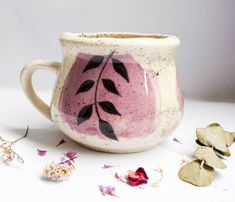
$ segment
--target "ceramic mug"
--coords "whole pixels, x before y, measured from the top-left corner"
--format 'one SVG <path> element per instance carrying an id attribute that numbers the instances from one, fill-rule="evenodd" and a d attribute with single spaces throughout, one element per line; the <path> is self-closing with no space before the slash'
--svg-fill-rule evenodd
<path id="1" fill-rule="evenodd" d="M 40 60 L 36 60 L 24 67 L 21 74 L 21 83 L 26 94 L 37 109 L 45 116 L 52 121 L 68 136 L 81 144 L 93 149 L 106 152 L 123 153 L 136 152 L 146 150 L 155 146 L 171 133 L 180 121 L 183 113 L 183 97 L 178 83 L 175 64 L 175 52 L 180 43 L 178 37 L 167 35 L 128 33 L 64 33 L 60 39 L 64 56 L 63 63 Z M 32 83 L 32 74 L 39 69 L 46 69 L 57 73 L 57 83 L 54 89 L 53 96 L 50 106 L 46 104 L 38 97 L 33 88 Z"/>

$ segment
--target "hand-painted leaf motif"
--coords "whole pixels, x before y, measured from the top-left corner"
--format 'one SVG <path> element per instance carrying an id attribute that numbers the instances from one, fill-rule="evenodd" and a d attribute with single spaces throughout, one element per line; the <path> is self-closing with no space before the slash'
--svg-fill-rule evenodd
<path id="1" fill-rule="evenodd" d="M 108 122 L 101 119 L 99 119 L 99 127 L 101 132 L 107 137 L 111 139 L 119 141 L 118 140 L 118 138 L 116 136 L 112 127 Z"/>
<path id="2" fill-rule="evenodd" d="M 87 120 L 91 117 L 92 113 L 92 103 L 91 105 L 87 105 L 82 108 L 79 113 L 77 119 L 77 125 L 79 125 L 83 122 Z"/>
<path id="3" fill-rule="evenodd" d="M 121 116 L 121 114 L 120 114 L 112 103 L 108 101 L 101 101 L 103 102 L 99 102 L 99 104 L 104 111 L 108 113 L 117 115 Z"/>
<path id="4" fill-rule="evenodd" d="M 104 56 L 103 56 L 96 55 L 92 57 L 86 66 L 83 71 L 83 73 L 91 69 L 98 68 L 96 67 L 100 66 L 100 63 L 101 65 L 104 59 Z"/>
<path id="5" fill-rule="evenodd" d="M 128 82 L 129 82 L 129 78 L 127 70 L 125 67 L 125 66 L 120 60 L 113 58 L 112 60 L 113 66 L 115 71 L 120 75 Z"/>
<path id="6" fill-rule="evenodd" d="M 94 81 L 92 80 L 87 80 L 83 82 L 80 86 L 76 93 L 76 95 L 79 93 L 88 91 L 93 87 L 94 83 Z"/>
<path id="7" fill-rule="evenodd" d="M 111 92 L 117 95 L 121 95 L 120 94 L 117 89 L 115 84 L 112 80 L 108 79 L 102 79 L 103 84 L 107 91 L 108 90 L 110 92 Z"/>

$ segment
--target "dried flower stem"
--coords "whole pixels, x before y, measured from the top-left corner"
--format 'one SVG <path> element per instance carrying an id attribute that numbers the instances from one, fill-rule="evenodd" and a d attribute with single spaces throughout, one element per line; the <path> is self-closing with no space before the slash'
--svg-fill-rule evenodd
<path id="1" fill-rule="evenodd" d="M 24 138 L 28 135 L 29 130 L 29 126 L 28 125 L 25 133 L 22 137 L 21 137 L 17 139 L 14 141 L 12 141 L 11 147 L 13 145 L 20 140 Z"/>

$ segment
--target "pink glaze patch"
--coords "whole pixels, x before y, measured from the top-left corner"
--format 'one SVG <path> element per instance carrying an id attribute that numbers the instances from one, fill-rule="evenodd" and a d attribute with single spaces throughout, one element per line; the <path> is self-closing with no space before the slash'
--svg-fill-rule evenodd
<path id="1" fill-rule="evenodd" d="M 159 92 L 156 78 L 151 73 L 146 73 L 140 65 L 135 61 L 131 55 L 127 54 L 112 54 L 104 56 L 99 56 L 94 60 L 95 55 L 79 53 L 65 81 L 59 100 L 59 110 L 63 121 L 68 123 L 69 127 L 79 133 L 90 135 L 97 135 L 103 138 L 109 138 L 117 140 L 120 137 L 135 137 L 144 136 L 154 132 L 157 127 L 159 118 L 157 116 L 157 101 Z M 99 104 L 103 101 L 103 107 Z M 104 122 L 100 123 L 101 118 Z M 114 67 L 116 62 L 116 70 Z"/>
<path id="2" fill-rule="evenodd" d="M 184 106 L 184 98 L 183 93 L 180 87 L 179 82 L 178 75 L 176 75 L 176 88 L 177 98 L 179 105 L 180 110 L 183 114 Z"/>

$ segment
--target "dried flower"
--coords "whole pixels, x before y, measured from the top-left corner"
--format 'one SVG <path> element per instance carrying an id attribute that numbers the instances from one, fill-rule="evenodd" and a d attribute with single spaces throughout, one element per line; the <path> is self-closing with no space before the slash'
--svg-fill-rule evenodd
<path id="1" fill-rule="evenodd" d="M 61 145 L 62 144 L 66 143 L 67 142 L 63 139 L 59 140 L 61 141 L 55 146 L 57 147 Z"/>
<path id="2" fill-rule="evenodd" d="M 12 148 L 13 145 L 18 141 L 26 137 L 28 133 L 29 129 L 29 127 L 27 127 L 26 131 L 24 135 L 25 136 L 23 136 L 19 138 L 14 141 L 8 141 L 4 140 L 1 136 L 0 139 L 0 149 L 2 153 L 1 157 L 4 162 L 9 162 L 16 161 L 22 164 L 24 163 L 24 161 Z"/>
<path id="3" fill-rule="evenodd" d="M 176 143 L 182 144 L 182 142 L 180 142 L 177 138 L 173 138 L 173 141 L 178 142 Z"/>
<path id="4" fill-rule="evenodd" d="M 106 186 L 100 185 L 98 186 L 101 193 L 105 196 L 105 195 L 109 195 L 118 197 L 115 193 L 116 190 L 115 187 L 111 186 Z"/>
<path id="5" fill-rule="evenodd" d="M 77 152 L 73 151 L 70 151 L 66 153 L 66 156 L 71 159 L 76 157 L 77 156 Z"/>
<path id="6" fill-rule="evenodd" d="M 45 167 L 43 172 L 43 176 L 49 180 L 59 182 L 57 181 L 62 181 L 66 179 L 71 175 L 74 170 L 74 167 L 67 164 L 56 163 L 52 162 Z"/>
<path id="7" fill-rule="evenodd" d="M 148 177 L 144 169 L 144 168 L 141 167 L 139 168 L 134 172 L 132 171 L 128 171 L 127 181 L 129 185 L 130 184 L 132 186 L 137 186 L 141 184 L 146 184 L 148 180 Z"/>
<path id="8" fill-rule="evenodd" d="M 47 150 L 45 150 L 37 149 L 38 155 L 41 156 L 45 156 L 47 152 Z"/>

